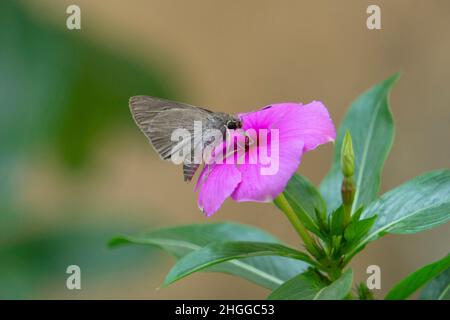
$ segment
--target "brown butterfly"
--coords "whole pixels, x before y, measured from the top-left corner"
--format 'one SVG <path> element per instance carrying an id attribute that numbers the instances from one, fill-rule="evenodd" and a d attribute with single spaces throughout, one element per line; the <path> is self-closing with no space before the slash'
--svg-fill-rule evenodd
<path id="1" fill-rule="evenodd" d="M 178 102 L 147 96 L 135 96 L 130 98 L 129 105 L 132 115 L 136 123 L 141 130 L 147 137 L 155 150 L 163 160 L 171 160 L 172 156 L 182 148 L 184 143 L 190 143 L 191 151 L 183 160 L 183 173 L 185 181 L 191 181 L 200 164 L 194 162 L 192 158 L 196 151 L 202 152 L 205 147 L 212 142 L 208 141 L 204 141 L 203 134 L 207 129 L 216 129 L 221 131 L 224 138 L 228 129 L 238 129 L 242 128 L 242 123 L 239 118 L 222 112 L 213 112 L 206 109 Z M 181 144 L 177 141 L 172 141 L 171 136 L 173 131 L 180 128 L 185 129 L 191 134 L 191 140 L 184 140 Z M 194 122 L 200 122 L 203 131 L 201 136 L 196 138 L 194 131 Z"/>

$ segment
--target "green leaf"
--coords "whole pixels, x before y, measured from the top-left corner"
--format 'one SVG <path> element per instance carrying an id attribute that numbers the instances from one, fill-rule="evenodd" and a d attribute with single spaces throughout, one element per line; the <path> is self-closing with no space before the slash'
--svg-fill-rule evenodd
<path id="1" fill-rule="evenodd" d="M 420 295 L 420 299 L 425 300 L 450 300 L 450 268 L 443 272 L 431 281 L 422 291 Z"/>
<path id="2" fill-rule="evenodd" d="M 273 291 L 268 297 L 269 300 L 313 300 L 321 290 L 327 286 L 327 280 L 313 269 L 309 269 L 302 273 L 287 281 L 282 285 L 278 288 Z"/>
<path id="3" fill-rule="evenodd" d="M 352 221 L 356 221 L 360 220 L 360 218 L 364 209 L 364 207 L 362 206 L 360 207 L 355 211 L 351 217 Z"/>
<path id="4" fill-rule="evenodd" d="M 411 234 L 426 230 L 438 226 L 450 220 L 450 170 L 438 170 L 421 175 L 388 192 L 372 203 L 366 208 L 362 214 L 362 218 L 366 218 L 377 214 L 378 217 L 373 227 L 363 240 L 360 245 L 376 239 L 387 233 L 396 234 Z"/>
<path id="5" fill-rule="evenodd" d="M 155 246 L 167 251 L 179 259 L 187 254 L 216 241 L 247 241 L 270 242 L 270 243 L 279 242 L 277 238 L 257 228 L 233 223 L 215 223 L 213 224 L 200 224 L 169 228 L 155 231 L 138 236 L 121 236 L 111 240 L 110 245 L 114 246 L 122 244 L 138 244 Z M 274 289 L 289 279 L 306 269 L 308 265 L 302 261 L 278 256 L 268 256 L 264 257 L 255 257 L 232 261 L 224 263 L 208 268 L 206 271 L 222 272 L 242 277 L 246 279 L 269 289 Z"/>
<path id="6" fill-rule="evenodd" d="M 320 186 L 320 190 L 327 203 L 329 213 L 341 205 L 341 196 L 340 191 L 343 178 L 340 165 L 341 145 L 347 129 L 352 136 L 355 159 L 355 175 L 356 191 L 352 211 L 353 212 L 362 205 L 366 205 L 376 198 L 379 188 L 381 171 L 392 144 L 394 133 L 394 126 L 392 116 L 389 108 L 388 95 L 400 74 L 395 74 L 363 94 L 352 104 L 339 129 L 336 142 L 332 167 Z"/>
<path id="7" fill-rule="evenodd" d="M 319 219 L 324 219 L 326 212 L 326 206 L 325 202 L 316 188 L 309 180 L 297 174 L 294 174 L 283 192 L 283 194 L 301 222 L 305 225 L 305 227 L 316 234 L 320 234 L 319 227 L 320 224 Z"/>
<path id="8" fill-rule="evenodd" d="M 347 271 L 342 274 L 340 278 L 339 278 L 328 286 L 323 288 L 314 298 L 314 300 L 341 300 L 345 298 L 350 292 L 353 280 L 353 274 L 352 269 L 348 269 Z"/>
<path id="9" fill-rule="evenodd" d="M 181 279 L 191 274 L 217 264 L 231 260 L 245 258 L 261 256 L 279 256 L 302 260 L 312 264 L 313 262 L 306 254 L 277 243 L 241 241 L 227 242 L 218 241 L 210 244 L 185 256 L 179 260 L 171 270 L 164 281 L 165 286 Z"/>
<path id="10" fill-rule="evenodd" d="M 387 300 L 402 300 L 407 298 L 411 295 L 417 290 L 438 275 L 449 268 L 450 268 L 450 255 L 448 255 L 440 260 L 423 267 L 416 271 L 411 274 L 394 286 L 388 293 L 385 298 Z"/>
<path id="11" fill-rule="evenodd" d="M 269 295 L 268 299 L 273 300 L 341 300 L 347 296 L 351 289 L 353 278 L 353 274 L 351 269 L 348 269 L 342 276 L 332 283 L 328 285 L 329 281 L 319 275 L 316 271 L 310 269 L 305 272 L 300 274 L 284 283 L 284 284 L 275 290 Z"/>
<path id="12" fill-rule="evenodd" d="M 365 283 L 361 282 L 357 287 L 357 292 L 359 300 L 375 300 L 375 298 L 371 290 L 369 289 L 368 288 Z"/>
<path id="13" fill-rule="evenodd" d="M 330 231 L 331 235 L 340 235 L 343 233 L 344 221 L 345 210 L 344 210 L 343 206 L 341 206 L 333 212 L 330 216 Z"/>
<path id="14" fill-rule="evenodd" d="M 349 224 L 345 230 L 344 235 L 345 239 L 351 244 L 357 242 L 363 238 L 369 231 L 371 229 L 377 218 L 377 215 L 375 215 L 369 218 L 365 219 L 364 219 L 357 221 L 358 220 L 353 221 Z"/>

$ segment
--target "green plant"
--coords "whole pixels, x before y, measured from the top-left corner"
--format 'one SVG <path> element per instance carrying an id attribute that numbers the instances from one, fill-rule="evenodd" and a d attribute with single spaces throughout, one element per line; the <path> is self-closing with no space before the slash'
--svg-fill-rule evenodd
<path id="1" fill-rule="evenodd" d="M 320 191 L 304 177 L 295 174 L 285 189 L 273 202 L 286 215 L 305 245 L 306 252 L 285 245 L 271 235 L 252 227 L 227 223 L 194 225 L 165 229 L 137 236 L 121 236 L 110 241 L 111 246 L 127 243 L 157 246 L 173 254 L 178 260 L 163 282 L 165 286 L 198 271 L 220 271 L 245 278 L 271 290 L 270 299 L 372 299 L 373 295 L 363 283 L 357 287 L 356 294 L 352 293 L 353 275 L 348 265 L 352 258 L 368 244 L 386 234 L 412 234 L 432 228 L 447 222 L 450 217 L 450 170 L 438 170 L 421 175 L 378 197 L 381 171 L 392 144 L 394 135 L 394 126 L 388 99 L 390 91 L 398 78 L 396 74 L 362 94 L 351 106 L 338 132 L 332 167 L 320 186 Z M 385 299 L 404 299 L 432 280 L 425 293 L 428 298 L 448 298 L 449 278 L 441 276 L 450 266 L 450 255 L 413 273 L 391 289 Z"/>

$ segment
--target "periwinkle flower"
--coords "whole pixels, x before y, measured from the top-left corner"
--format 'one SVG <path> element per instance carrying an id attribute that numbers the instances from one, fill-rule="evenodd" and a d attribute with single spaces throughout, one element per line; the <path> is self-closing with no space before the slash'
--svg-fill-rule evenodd
<path id="1" fill-rule="evenodd" d="M 334 140 L 336 135 L 335 128 L 326 108 L 321 102 L 314 101 L 305 105 L 294 103 L 281 103 L 268 106 L 254 112 L 245 113 L 239 115 L 243 125 L 242 129 L 245 134 L 234 133 L 235 141 L 244 146 L 240 155 L 236 152 L 227 153 L 222 161 L 214 161 L 204 167 L 199 177 L 196 188 L 199 192 L 198 205 L 208 217 L 218 210 L 226 198 L 230 197 L 237 202 L 249 201 L 264 202 L 272 201 L 283 191 L 290 179 L 297 169 L 304 153 L 314 149 L 318 146 Z M 267 132 L 267 139 L 261 139 L 259 134 L 251 138 L 249 132 Z M 273 163 L 267 162 L 267 157 L 276 162 L 275 171 L 269 170 Z"/>

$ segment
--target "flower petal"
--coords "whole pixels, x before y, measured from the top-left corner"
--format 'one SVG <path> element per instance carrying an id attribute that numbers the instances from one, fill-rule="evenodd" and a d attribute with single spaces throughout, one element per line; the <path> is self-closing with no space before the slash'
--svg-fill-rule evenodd
<path id="1" fill-rule="evenodd" d="M 315 101 L 302 106 L 295 112 L 296 114 L 295 120 L 297 128 L 293 134 L 295 134 L 296 138 L 304 141 L 305 145 L 305 152 L 315 149 L 318 146 L 335 140 L 336 136 L 336 131 L 327 109 L 321 101 Z"/>
<path id="2" fill-rule="evenodd" d="M 243 129 L 246 130 L 250 128 L 257 130 L 263 128 L 267 129 L 276 128 L 280 130 L 280 139 L 286 138 L 301 139 L 304 143 L 305 151 L 309 151 L 314 149 L 320 145 L 335 140 L 336 136 L 335 127 L 325 106 L 319 101 L 314 101 L 305 105 L 297 103 L 280 103 L 267 106 L 256 112 L 245 113 L 239 115 L 243 123 Z"/>
<path id="3" fill-rule="evenodd" d="M 198 204 L 201 210 L 208 216 L 210 216 L 218 210 L 227 197 L 231 195 L 241 181 L 241 174 L 234 164 L 213 164 L 209 165 L 206 165 L 200 175 L 196 188 L 200 189 L 199 193 Z"/>
<path id="4" fill-rule="evenodd" d="M 237 202 L 251 201 L 266 202 L 271 201 L 279 195 L 285 188 L 290 179 L 297 169 L 300 163 L 303 152 L 303 142 L 299 140 L 296 144 L 291 144 L 292 148 L 279 148 L 278 166 L 275 174 L 263 175 L 261 169 L 270 167 L 259 162 L 256 164 L 241 164 L 239 168 L 243 179 L 231 196 Z M 248 152 L 255 152 L 256 148 Z"/>

